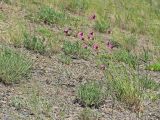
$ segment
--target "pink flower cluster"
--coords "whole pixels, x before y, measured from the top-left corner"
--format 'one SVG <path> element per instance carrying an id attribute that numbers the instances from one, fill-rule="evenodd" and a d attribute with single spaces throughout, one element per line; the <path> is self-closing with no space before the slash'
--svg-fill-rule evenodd
<path id="1" fill-rule="evenodd" d="M 87 38 L 89 40 L 94 40 L 94 33 L 93 31 L 89 32 L 86 38 L 85 37 L 85 36 L 83 32 L 78 32 L 77 36 L 76 34 L 75 36 L 79 38 L 79 39 L 83 41 Z M 72 29 L 70 28 L 68 28 L 64 30 L 64 32 L 66 36 L 70 36 L 72 32 Z M 89 19 L 91 20 L 95 20 L 96 19 L 96 15 L 94 14 L 90 16 Z M 93 44 L 93 48 L 94 50 L 98 50 L 99 48 L 98 44 Z M 82 47 L 85 49 L 89 48 L 88 47 L 88 46 L 85 42 L 85 45 L 84 43 Z"/>
<path id="2" fill-rule="evenodd" d="M 92 31 L 89 32 L 88 35 L 86 35 L 81 31 L 79 32 L 75 34 L 74 33 L 74 37 L 76 37 L 83 41 L 82 48 L 87 49 L 88 49 L 89 45 L 87 44 L 87 40 L 94 40 L 95 39 L 94 32 Z M 107 47 L 110 51 L 111 50 L 115 47 L 113 43 L 109 41 L 107 41 L 106 44 L 106 49 Z M 71 36 L 72 34 L 73 33 L 71 28 L 68 28 L 64 30 L 65 35 L 67 36 Z M 96 51 L 97 55 L 98 54 L 99 46 L 97 43 L 94 43 L 92 47 L 93 50 Z M 96 19 L 96 15 L 94 14 L 90 16 L 89 19 L 89 20 L 93 20 L 93 21 Z M 99 66 L 101 70 L 105 70 L 106 69 L 106 65 L 104 64 L 102 64 Z M 110 28 L 107 32 L 108 36 L 110 34 L 112 34 L 112 32 Z"/>
<path id="3" fill-rule="evenodd" d="M 78 35 L 77 35 L 80 40 L 85 40 L 85 37 L 83 32 L 79 32 Z M 88 35 L 88 40 L 93 40 L 94 38 L 94 32 L 90 32 Z"/>
<path id="4" fill-rule="evenodd" d="M 94 32 L 92 31 L 88 33 L 87 37 L 86 38 L 84 34 L 81 30 L 81 32 L 78 32 L 78 34 L 74 36 L 77 37 L 81 40 L 83 41 L 87 38 L 89 40 L 94 40 Z M 72 29 L 70 28 L 68 28 L 64 30 L 64 32 L 66 36 L 70 36 L 72 32 Z M 106 47 L 110 49 L 111 50 L 115 47 L 111 42 L 107 42 L 106 45 Z M 95 43 L 94 45 L 93 43 L 93 49 L 97 51 L 99 49 L 99 45 Z M 89 17 L 90 20 L 95 20 L 96 19 L 96 15 L 94 14 Z M 86 49 L 88 48 L 88 46 L 85 42 L 85 45 L 84 43 L 82 47 Z M 109 34 L 113 33 L 112 32 L 110 29 L 106 32 Z"/>

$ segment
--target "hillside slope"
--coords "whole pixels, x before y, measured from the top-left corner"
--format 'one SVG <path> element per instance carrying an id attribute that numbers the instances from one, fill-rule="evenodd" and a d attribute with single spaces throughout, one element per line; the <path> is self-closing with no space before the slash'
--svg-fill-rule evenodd
<path id="1" fill-rule="evenodd" d="M 108 120 L 112 119 L 119 120 L 133 120 L 137 119 L 148 120 L 156 120 L 160 119 L 160 37 L 160 0 L 67 0 L 1 0 L 0 3 L 0 119 L 5 120 L 96 120 Z"/>

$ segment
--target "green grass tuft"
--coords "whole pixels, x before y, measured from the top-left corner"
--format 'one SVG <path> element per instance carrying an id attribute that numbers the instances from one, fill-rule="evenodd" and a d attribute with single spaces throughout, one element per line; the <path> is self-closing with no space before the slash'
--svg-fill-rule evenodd
<path id="1" fill-rule="evenodd" d="M 143 78 L 139 80 L 139 81 L 141 85 L 144 89 L 156 90 L 160 88 L 160 84 L 156 82 L 155 81 L 150 79 Z"/>
<path id="2" fill-rule="evenodd" d="M 102 33 L 108 32 L 107 31 L 110 26 L 109 23 L 108 23 L 104 20 L 97 20 L 94 27 L 95 29 L 96 30 Z"/>
<path id="3" fill-rule="evenodd" d="M 72 60 L 71 57 L 64 54 L 61 54 L 59 58 L 59 60 L 63 63 L 68 65 L 71 64 Z"/>
<path id="4" fill-rule="evenodd" d="M 49 38 L 53 37 L 54 33 L 53 35 L 53 31 L 52 31 L 47 28 L 43 27 L 38 27 L 40 28 L 37 28 L 36 32 L 37 30 L 37 32 L 45 37 Z"/>
<path id="5" fill-rule="evenodd" d="M 16 97 L 12 97 L 11 100 L 10 106 L 15 107 L 16 110 L 19 110 L 25 107 L 25 103 L 23 99 L 24 98 L 22 98 L 15 96 Z"/>
<path id="6" fill-rule="evenodd" d="M 130 81 L 129 79 L 115 79 L 111 81 L 110 80 L 111 84 L 110 84 L 113 88 L 111 89 L 114 89 L 115 93 L 117 99 L 125 103 L 130 106 L 139 106 L 140 102 L 140 92 L 138 88 L 136 88 L 138 87 L 134 85 L 136 84 L 132 82 L 134 81 Z"/>
<path id="7" fill-rule="evenodd" d="M 6 17 L 4 13 L 0 11 L 0 21 L 6 20 L 5 19 Z"/>
<path id="8" fill-rule="evenodd" d="M 44 54 L 46 51 L 46 47 L 43 40 L 35 36 L 29 36 L 28 34 L 24 34 L 24 47 L 30 50 L 32 50 L 39 53 Z"/>
<path id="9" fill-rule="evenodd" d="M 97 114 L 94 112 L 89 108 L 86 108 L 82 110 L 79 115 L 79 120 L 97 120 L 98 118 Z"/>
<path id="10" fill-rule="evenodd" d="M 123 49 L 122 49 L 118 51 L 117 51 L 113 54 L 113 58 L 114 60 L 123 62 L 129 65 L 130 65 L 130 66 L 135 68 L 137 65 L 138 61 L 137 57 L 133 55 L 129 52 Z"/>
<path id="11" fill-rule="evenodd" d="M 115 63 L 110 63 L 107 70 L 106 69 L 107 84 L 109 92 L 112 97 L 117 99 L 117 100 L 122 102 L 126 104 L 129 108 L 134 107 L 132 106 L 138 107 L 140 106 L 142 97 L 141 94 L 142 94 L 141 87 L 139 83 L 139 79 L 137 74 L 133 72 L 135 71 L 134 70 L 129 68 L 129 69 L 125 66 L 122 64 L 116 64 L 115 66 Z"/>
<path id="12" fill-rule="evenodd" d="M 90 2 L 86 0 L 77 0 L 79 1 L 75 0 L 67 0 L 69 1 L 64 1 L 63 8 L 64 8 L 74 13 L 78 13 L 78 12 L 82 14 L 83 13 L 89 8 L 89 4 Z"/>
<path id="13" fill-rule="evenodd" d="M 71 56 L 71 58 L 75 58 L 78 59 L 76 58 L 88 59 L 88 58 L 90 55 L 90 50 L 88 49 L 82 48 L 82 44 L 79 42 L 71 43 L 73 42 L 65 41 L 63 45 L 63 50 L 65 54 Z"/>
<path id="14" fill-rule="evenodd" d="M 6 84 L 16 83 L 21 80 L 21 79 L 27 75 L 29 75 L 31 66 L 32 65 L 30 61 L 23 56 L 17 53 L 12 50 L 6 48 L 2 48 L 1 50 L 0 48 L 0 81 L 1 81 Z"/>
<path id="15" fill-rule="evenodd" d="M 156 71 L 160 71 L 160 63 L 155 63 L 153 64 L 152 64 L 146 67 L 147 70 Z"/>
<path id="16" fill-rule="evenodd" d="M 38 13 L 38 16 L 39 20 L 47 24 L 56 24 L 63 25 L 64 24 L 66 19 L 66 15 L 60 12 L 58 12 L 55 10 L 49 7 L 42 7 Z"/>
<path id="17" fill-rule="evenodd" d="M 102 102 L 103 98 L 103 94 L 101 86 L 97 83 L 95 82 L 87 82 L 89 83 L 85 83 L 85 84 L 80 86 L 78 90 L 78 98 L 82 104 L 86 106 L 91 106 L 89 107 L 93 106 L 97 106 Z"/>
<path id="18" fill-rule="evenodd" d="M 7 4 L 10 4 L 14 1 L 10 0 L 3 0 L 1 1 Z"/>

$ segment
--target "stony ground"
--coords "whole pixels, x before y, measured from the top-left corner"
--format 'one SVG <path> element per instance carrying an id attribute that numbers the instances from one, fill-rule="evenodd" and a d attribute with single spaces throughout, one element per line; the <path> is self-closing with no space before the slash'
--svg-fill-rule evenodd
<path id="1" fill-rule="evenodd" d="M 3 120 L 15 120 L 28 119 L 32 120 L 36 119 L 53 120 L 51 119 L 60 120 L 76 120 L 80 119 L 79 116 L 82 110 L 85 109 L 83 106 L 81 106 L 75 102 L 76 96 L 75 98 L 76 89 L 82 82 L 86 82 L 86 80 L 93 80 L 93 78 L 97 80 L 103 81 L 104 79 L 103 71 L 99 69 L 95 69 L 96 65 L 92 62 L 81 60 L 74 60 L 71 65 L 65 65 L 59 62 L 58 55 L 48 57 L 37 54 L 35 54 L 24 49 L 18 49 L 17 51 L 23 52 L 28 56 L 32 58 L 34 62 L 34 65 L 32 73 L 32 78 L 15 85 L 7 86 L 1 83 L 0 86 L 0 118 Z M 103 105 L 99 108 L 93 108 L 92 110 L 95 114 L 93 119 L 102 120 L 134 120 L 138 119 L 147 120 L 160 120 L 160 102 L 159 100 L 155 102 L 147 101 L 144 104 L 146 105 L 142 108 L 141 113 L 135 113 L 125 108 L 123 104 L 108 98 Z M 47 107 L 43 104 L 45 106 L 38 106 L 39 102 L 43 102 L 39 99 L 35 105 L 35 110 L 30 108 L 30 103 L 26 103 L 30 100 L 27 98 L 32 99 L 35 97 L 42 97 L 46 100 L 50 101 L 49 105 L 49 112 L 46 112 L 45 108 Z M 160 74 L 157 72 L 152 72 L 151 75 L 156 78 L 157 82 L 159 82 Z M 12 103 L 13 101 L 13 97 L 19 97 L 16 105 Z"/>

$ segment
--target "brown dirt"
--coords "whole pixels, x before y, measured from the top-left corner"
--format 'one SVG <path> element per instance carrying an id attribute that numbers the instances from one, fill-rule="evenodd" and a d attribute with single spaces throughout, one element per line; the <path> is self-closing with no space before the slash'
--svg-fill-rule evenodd
<path id="1" fill-rule="evenodd" d="M 37 96 L 41 96 L 45 98 L 50 101 L 52 111 L 50 115 L 42 112 L 38 113 L 38 116 L 41 116 L 41 119 L 48 120 L 78 120 L 80 113 L 84 108 L 77 104 L 74 104 L 76 90 L 79 85 L 87 80 L 98 80 L 102 81 L 105 79 L 102 71 L 96 67 L 94 61 L 92 62 L 81 60 L 74 60 L 71 65 L 65 65 L 61 63 L 58 59 L 58 55 L 53 55 L 55 56 L 48 57 L 33 53 L 22 48 L 16 50 L 26 54 L 26 57 L 30 57 L 34 61 L 32 74 L 32 78 L 28 80 L 25 80 L 19 84 L 11 86 L 6 86 L 0 82 L 0 119 L 5 120 L 15 120 L 19 119 L 20 120 L 24 119 L 27 120 L 31 119 L 32 120 L 37 119 L 37 117 L 31 109 L 27 108 L 23 108 L 23 107 L 18 110 L 10 104 L 12 97 L 17 96 L 24 99 L 31 94 L 30 90 L 37 90 Z M 145 105 L 143 109 L 143 113 L 139 113 L 139 114 L 132 112 L 124 107 L 121 103 L 112 100 L 108 98 L 105 102 L 100 108 L 91 110 L 98 114 L 97 120 L 134 120 L 138 119 L 145 120 L 156 120 L 160 119 L 160 101 L 154 102 L 149 101 L 145 102 Z M 159 79 L 159 73 L 155 73 Z"/>

